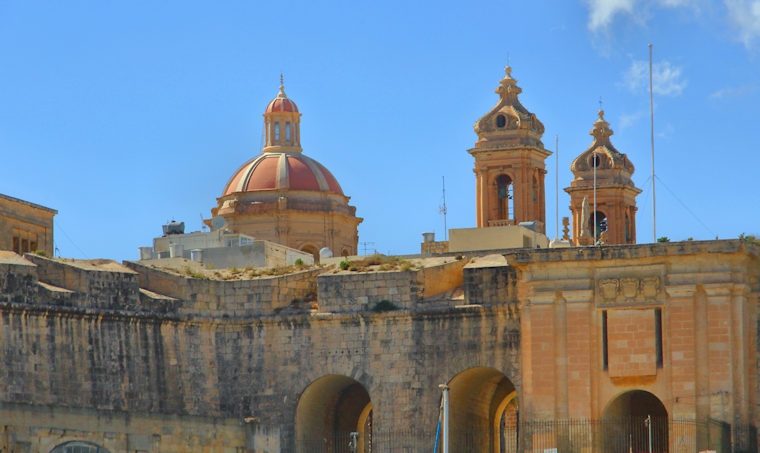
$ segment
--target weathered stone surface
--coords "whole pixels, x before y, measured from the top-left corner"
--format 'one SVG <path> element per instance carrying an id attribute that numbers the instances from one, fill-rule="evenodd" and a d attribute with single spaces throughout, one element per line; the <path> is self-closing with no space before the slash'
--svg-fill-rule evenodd
<path id="1" fill-rule="evenodd" d="M 310 415 L 333 407 L 334 424 L 345 423 L 338 415 L 370 402 L 377 449 L 391 451 L 388 435 L 413 432 L 423 445 L 435 430 L 442 384 L 452 386 L 452 417 L 479 432 L 490 432 L 495 408 L 519 403 L 521 420 L 598 419 L 621 392 L 644 389 L 666 403 L 670 414 L 687 418 L 711 417 L 733 423 L 756 424 L 757 414 L 749 403 L 757 396 L 757 303 L 760 249 L 739 240 L 706 243 L 583 249 L 528 250 L 401 271 L 333 273 L 323 269 L 257 280 L 219 281 L 190 278 L 130 263 L 130 269 L 36 258 L 7 260 L 0 263 L 0 419 L 8 435 L 0 440 L 6 450 L 46 452 L 66 441 L 93 442 L 114 452 L 247 451 L 295 451 Z M 637 330 L 607 337 L 620 360 L 602 364 L 603 311 L 615 310 L 608 326 Z M 458 284 L 463 286 L 464 300 L 447 301 L 422 296 Z M 396 303 L 396 310 L 376 312 L 372 308 L 383 299 Z M 728 389 L 742 399 L 699 398 Z M 352 397 L 352 404 L 329 401 L 359 394 L 350 385 L 360 386 L 366 397 Z M 617 280 L 614 293 L 607 294 L 600 282 Z M 645 348 L 627 343 L 647 334 Z M 316 288 L 316 298 L 307 306 L 301 301 Z M 674 404 L 686 397 L 700 404 Z M 663 326 L 655 324 L 657 309 Z"/>

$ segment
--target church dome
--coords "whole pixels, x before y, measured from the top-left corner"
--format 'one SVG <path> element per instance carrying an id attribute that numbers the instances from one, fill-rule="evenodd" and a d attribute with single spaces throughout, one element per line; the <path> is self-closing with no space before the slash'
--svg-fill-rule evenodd
<path id="1" fill-rule="evenodd" d="M 298 113 L 298 109 L 295 103 L 290 99 L 286 97 L 283 89 L 281 86 L 278 96 L 269 103 L 266 108 L 265 113 L 284 112 L 289 112 Z"/>
<path id="2" fill-rule="evenodd" d="M 266 152 L 248 161 L 237 170 L 227 184 L 222 195 L 224 197 L 235 193 L 278 190 L 297 190 L 329 192 L 343 196 L 343 192 L 335 177 L 321 164 L 315 160 L 299 152 Z"/>

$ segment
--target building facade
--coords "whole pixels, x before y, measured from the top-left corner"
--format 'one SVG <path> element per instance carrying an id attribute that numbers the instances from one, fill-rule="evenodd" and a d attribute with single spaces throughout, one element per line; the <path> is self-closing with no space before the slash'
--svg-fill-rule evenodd
<path id="1" fill-rule="evenodd" d="M 54 252 L 53 227 L 53 219 L 57 211 L 37 204 L 0 194 L 0 250 L 8 250 L 20 254 L 30 252 L 41 251 L 52 257 Z"/>

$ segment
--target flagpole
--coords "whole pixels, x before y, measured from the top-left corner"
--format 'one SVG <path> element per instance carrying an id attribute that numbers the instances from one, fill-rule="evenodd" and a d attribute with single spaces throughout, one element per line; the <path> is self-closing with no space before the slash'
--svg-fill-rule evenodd
<path id="1" fill-rule="evenodd" d="M 652 218 L 653 243 L 657 241 L 656 224 L 656 206 L 655 183 L 655 158 L 654 135 L 654 124 L 653 101 L 653 79 L 652 72 L 653 74 L 652 66 L 653 68 L 652 59 L 652 44 L 649 44 L 649 79 L 650 91 L 649 95 L 650 99 L 650 120 L 651 142 L 651 154 L 652 172 L 651 176 L 653 213 Z"/>

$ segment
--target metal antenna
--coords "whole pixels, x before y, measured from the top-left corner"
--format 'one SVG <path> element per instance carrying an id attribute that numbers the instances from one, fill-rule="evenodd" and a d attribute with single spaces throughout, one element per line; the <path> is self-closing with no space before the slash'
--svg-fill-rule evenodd
<path id="1" fill-rule="evenodd" d="M 439 213 L 443 214 L 444 224 L 444 237 L 446 241 L 447 239 L 447 208 L 446 203 L 445 182 L 445 178 L 446 177 L 442 176 L 442 183 L 443 205 L 439 208 Z"/>

